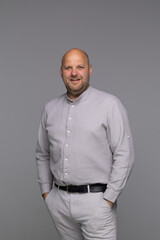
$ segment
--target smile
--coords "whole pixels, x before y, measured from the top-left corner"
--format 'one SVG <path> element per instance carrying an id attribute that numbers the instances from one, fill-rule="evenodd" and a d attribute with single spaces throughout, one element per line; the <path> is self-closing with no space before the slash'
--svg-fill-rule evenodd
<path id="1" fill-rule="evenodd" d="M 79 79 L 70 79 L 70 81 L 75 82 L 77 82 L 81 80 Z"/>

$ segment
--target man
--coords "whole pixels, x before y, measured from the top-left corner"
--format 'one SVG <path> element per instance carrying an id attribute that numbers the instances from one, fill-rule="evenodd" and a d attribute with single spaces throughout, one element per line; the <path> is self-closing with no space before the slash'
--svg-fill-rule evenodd
<path id="1" fill-rule="evenodd" d="M 36 155 L 38 174 L 38 180 L 40 184 L 42 195 L 56 227 L 62 240 L 96 240 L 100 239 L 117 240 L 117 224 L 116 205 L 117 199 L 125 185 L 133 166 L 134 158 L 133 144 L 126 112 L 124 108 L 118 99 L 112 95 L 95 89 L 90 86 L 90 78 L 92 71 L 88 56 L 85 52 L 79 49 L 71 49 L 63 56 L 60 70 L 61 76 L 68 92 L 60 96 L 47 103 L 42 113 L 38 136 Z"/>

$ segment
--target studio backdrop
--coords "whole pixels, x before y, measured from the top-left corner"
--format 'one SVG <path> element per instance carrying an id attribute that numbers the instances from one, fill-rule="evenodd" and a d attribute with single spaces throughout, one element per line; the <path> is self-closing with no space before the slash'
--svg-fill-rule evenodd
<path id="1" fill-rule="evenodd" d="M 152 0 L 32 0 L 0 0 L 0 158 L 0 239 L 7 240 L 48 240 L 59 239 L 43 200 L 41 196 L 37 178 L 35 159 L 35 152 L 38 127 L 42 109 L 46 102 L 65 92 L 65 88 L 61 79 L 59 71 L 61 58 L 64 53 L 71 48 L 80 48 L 88 53 L 93 69 L 93 74 L 91 78 L 91 85 L 96 88 L 116 95 L 127 109 L 134 141 L 135 153 L 135 166 L 128 182 L 118 201 L 118 226 L 119 240 L 159 240 L 160 209 L 159 205 L 160 193 L 160 180 L 159 176 L 160 164 L 159 154 L 160 142 L 160 51 L 160 1 Z"/>

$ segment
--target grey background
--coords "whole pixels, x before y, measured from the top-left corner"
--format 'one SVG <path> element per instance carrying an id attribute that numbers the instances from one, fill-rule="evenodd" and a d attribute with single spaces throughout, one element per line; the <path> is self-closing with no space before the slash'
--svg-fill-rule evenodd
<path id="1" fill-rule="evenodd" d="M 159 177 L 160 165 L 159 161 L 160 119 L 160 112 L 159 108 L 160 98 L 159 94 L 160 88 L 160 1 L 156 0 L 145 1 L 141 0 L 87 0 L 83 1 L 69 0 L 44 0 L 0 0 L 0 7 L 0 134 L 0 239 L 7 240 L 13 239 L 20 240 L 48 240 L 59 239 L 44 204 L 37 181 L 35 162 L 35 150 L 38 126 L 41 111 L 45 103 L 65 91 L 62 81 L 59 74 L 60 60 L 65 51 L 74 47 L 82 48 L 89 54 L 93 69 L 93 75 L 91 81 L 92 86 L 118 96 L 127 109 L 133 134 L 136 157 L 136 164 L 129 181 L 118 201 L 119 240 L 133 240 L 137 239 L 154 240 L 159 239 L 160 209 L 159 205 L 160 197 L 160 182 Z"/>

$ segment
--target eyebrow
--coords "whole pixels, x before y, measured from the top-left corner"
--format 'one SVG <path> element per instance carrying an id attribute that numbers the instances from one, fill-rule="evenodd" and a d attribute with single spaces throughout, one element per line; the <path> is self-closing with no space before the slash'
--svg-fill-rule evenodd
<path id="1" fill-rule="evenodd" d="M 81 66 L 85 67 L 87 65 L 85 64 L 77 64 L 76 67 Z M 72 67 L 72 65 L 68 65 L 70 64 L 66 65 L 68 64 L 62 66 L 65 67 Z"/>
<path id="2" fill-rule="evenodd" d="M 85 64 L 79 64 L 75 66 L 77 67 L 82 66 L 80 67 L 85 67 Z M 63 65 L 64 68 L 71 67 L 73 66 L 70 65 Z"/>

